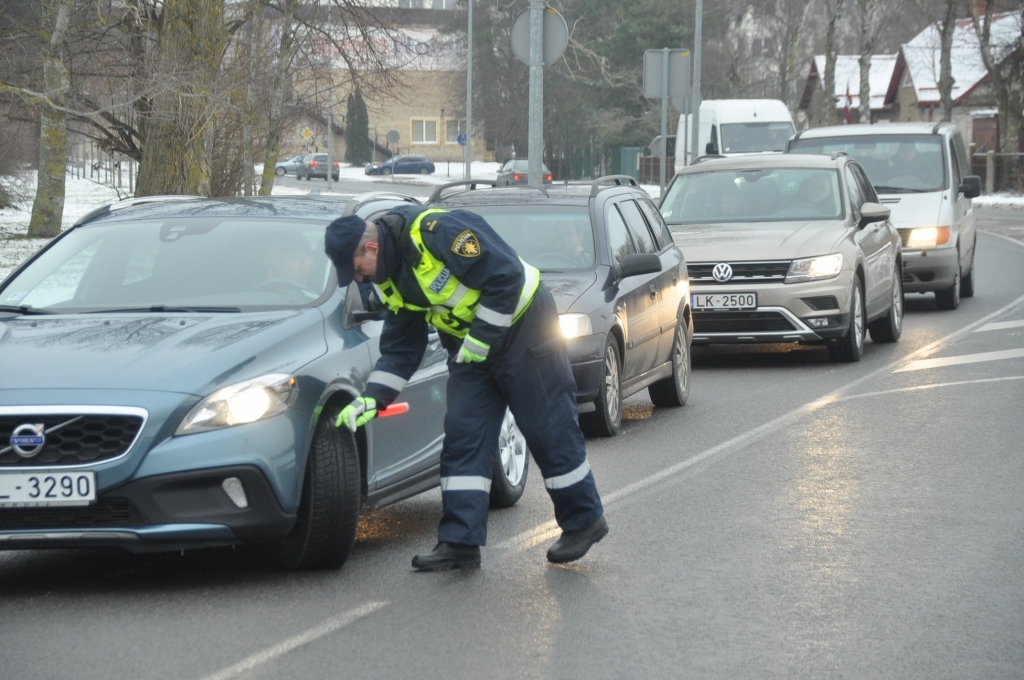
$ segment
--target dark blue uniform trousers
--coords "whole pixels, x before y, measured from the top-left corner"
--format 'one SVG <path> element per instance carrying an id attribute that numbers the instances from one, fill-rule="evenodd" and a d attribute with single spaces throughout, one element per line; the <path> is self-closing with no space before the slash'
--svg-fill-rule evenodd
<path id="1" fill-rule="evenodd" d="M 445 437 L 440 461 L 443 513 L 439 528 L 438 541 L 475 545 L 485 545 L 491 478 L 506 406 L 510 408 L 536 462 L 554 504 L 556 521 L 564 531 L 583 529 L 602 517 L 603 508 L 586 456 L 584 439 L 578 424 L 575 382 L 551 293 L 541 284 L 529 309 L 509 330 L 502 348 L 492 348 L 484 363 L 449 363 L 450 375 L 447 385 L 447 412 L 444 423 Z"/>

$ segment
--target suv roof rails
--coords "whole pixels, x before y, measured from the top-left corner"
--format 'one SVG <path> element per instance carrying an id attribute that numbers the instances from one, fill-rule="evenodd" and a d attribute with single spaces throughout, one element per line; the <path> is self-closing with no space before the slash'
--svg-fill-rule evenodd
<path id="1" fill-rule="evenodd" d="M 638 182 L 631 175 L 610 175 L 597 178 L 591 184 L 591 198 L 596 197 L 601 191 L 619 186 L 630 186 L 639 187 Z M 613 186 L 601 187 L 608 184 Z"/>
<path id="2" fill-rule="evenodd" d="M 937 123 L 936 124 L 932 130 L 932 134 L 937 134 L 940 128 L 946 121 L 941 121 Z"/>
<path id="3" fill-rule="evenodd" d="M 193 200 L 201 199 L 206 197 L 193 195 L 154 195 L 127 199 L 102 206 L 91 211 L 77 220 L 73 226 L 77 227 L 103 215 L 120 210 L 146 204 L 153 203 Z"/>
<path id="4" fill-rule="evenodd" d="M 395 192 L 381 191 L 379 192 L 368 192 L 350 197 L 344 210 L 341 216 L 349 216 L 353 214 L 365 203 L 376 200 L 399 200 L 410 203 L 419 204 L 419 202 L 416 198 Z"/>
<path id="5" fill-rule="evenodd" d="M 841 156 L 849 157 L 849 154 L 845 151 L 841 150 L 837 150 L 831 155 L 831 160 L 835 161 Z"/>
<path id="6" fill-rule="evenodd" d="M 697 164 L 703 162 L 701 161 L 716 159 L 726 158 L 726 156 L 719 154 L 705 154 L 699 156 L 695 158 L 692 164 Z"/>
<path id="7" fill-rule="evenodd" d="M 497 187 L 497 180 L 472 179 L 446 183 L 435 189 L 425 203 L 427 204 L 432 203 L 440 199 L 446 189 L 462 186 L 469 186 L 470 190 L 476 189 L 478 184 L 492 187 Z"/>

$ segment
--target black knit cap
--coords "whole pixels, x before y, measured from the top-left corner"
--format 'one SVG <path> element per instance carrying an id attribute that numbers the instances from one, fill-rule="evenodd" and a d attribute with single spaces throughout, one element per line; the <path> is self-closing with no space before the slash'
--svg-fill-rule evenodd
<path id="1" fill-rule="evenodd" d="M 355 215 L 337 218 L 326 228 L 325 247 L 326 253 L 333 263 L 337 271 L 339 287 L 346 287 L 354 280 L 354 265 L 353 258 L 366 228 L 365 220 Z"/>

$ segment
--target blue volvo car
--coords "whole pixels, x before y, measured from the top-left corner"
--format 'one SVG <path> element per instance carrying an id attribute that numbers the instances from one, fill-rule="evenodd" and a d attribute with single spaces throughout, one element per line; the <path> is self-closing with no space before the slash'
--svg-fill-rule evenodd
<path id="1" fill-rule="evenodd" d="M 418 372 L 404 390 L 399 403 L 353 435 L 332 425 L 338 411 L 362 391 L 379 354 L 378 341 L 383 324 L 371 287 L 340 287 L 322 244 L 326 225 L 341 214 L 358 214 L 368 220 L 411 199 L 377 192 L 349 199 L 304 197 L 214 199 L 171 197 L 130 200 L 92 212 L 0 282 L 0 549 L 18 549 L 114 546 L 142 552 L 258 542 L 292 568 L 340 567 L 352 547 L 360 510 L 393 503 L 438 485 L 447 378 L 447 353 L 434 336 Z M 508 508 L 522 495 L 529 458 L 523 437 L 508 414 L 496 454 L 491 506 Z"/>

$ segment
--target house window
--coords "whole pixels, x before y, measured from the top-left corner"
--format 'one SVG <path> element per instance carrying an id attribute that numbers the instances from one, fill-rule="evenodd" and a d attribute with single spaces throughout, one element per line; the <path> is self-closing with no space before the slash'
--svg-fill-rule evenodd
<path id="1" fill-rule="evenodd" d="M 430 119 L 411 119 L 411 125 L 412 129 L 411 138 L 413 144 L 438 144 L 438 139 L 437 129 L 438 125 L 436 120 Z"/>
<path id="2" fill-rule="evenodd" d="M 465 130 L 465 120 L 446 120 L 446 136 L 445 138 L 446 144 L 458 144 L 458 135 Z"/>

